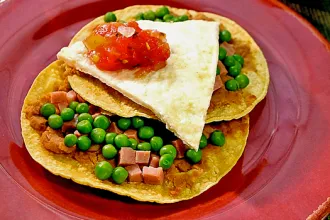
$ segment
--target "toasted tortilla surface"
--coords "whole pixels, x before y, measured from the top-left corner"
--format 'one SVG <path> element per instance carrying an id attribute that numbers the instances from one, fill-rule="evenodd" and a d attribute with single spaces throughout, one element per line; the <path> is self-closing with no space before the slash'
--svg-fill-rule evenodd
<path id="1" fill-rule="evenodd" d="M 215 14 L 204 12 L 198 12 L 190 10 L 173 8 L 169 7 L 171 13 L 178 15 L 188 14 L 193 19 L 211 19 L 221 23 L 221 29 L 226 29 L 230 31 L 232 35 L 232 42 L 237 53 L 243 56 L 245 63 L 242 72 L 248 76 L 250 80 L 250 84 L 244 89 L 233 92 L 228 91 L 223 87 L 213 93 L 210 105 L 207 114 L 206 123 L 218 121 L 237 119 L 242 117 L 250 112 L 267 94 L 269 83 L 269 72 L 266 60 L 260 48 L 253 39 L 243 28 L 233 21 L 227 18 Z M 73 89 L 89 102 L 107 111 L 124 117 L 141 116 L 155 119 L 155 115 L 148 109 L 138 105 L 121 94 L 109 92 L 109 89 L 100 81 L 84 74 L 69 76 L 69 81 Z M 136 14 L 150 10 L 154 11 L 161 6 L 143 5 L 144 6 L 136 5 L 120 10 L 114 12 L 119 20 L 123 20 L 128 21 L 133 20 Z M 86 25 L 75 35 L 70 44 L 83 40 L 90 35 L 92 30 L 98 25 L 104 23 L 103 16 L 100 16 Z M 227 81 L 230 77 L 226 75 L 221 77 L 223 82 Z M 121 102 L 117 102 L 120 97 Z"/>
<path id="2" fill-rule="evenodd" d="M 61 84 L 66 83 L 68 73 L 66 65 L 60 61 L 56 61 L 43 70 L 35 80 L 27 95 L 22 109 L 21 120 L 22 133 L 26 147 L 32 158 L 53 174 L 72 180 L 77 183 L 95 188 L 107 190 L 123 196 L 128 196 L 136 200 L 160 203 L 172 203 L 192 198 L 200 194 L 219 182 L 219 180 L 231 170 L 243 153 L 247 140 L 249 129 L 249 119 L 248 115 L 240 119 L 221 123 L 216 128 L 223 131 L 227 140 L 223 147 L 218 147 L 210 145 L 203 149 L 203 157 L 201 162 L 192 166 L 190 170 L 186 172 L 181 172 L 173 166 L 169 170 L 165 171 L 165 181 L 163 185 L 150 185 L 142 183 L 125 183 L 118 185 L 110 181 L 102 181 L 96 178 L 94 174 L 94 166 L 90 166 L 79 162 L 66 154 L 55 154 L 45 149 L 42 145 L 40 139 L 40 134 L 30 126 L 30 121 L 26 118 L 28 106 L 41 99 L 43 95 L 53 91 L 56 91 Z M 175 163 L 180 162 L 180 160 L 176 160 Z"/>

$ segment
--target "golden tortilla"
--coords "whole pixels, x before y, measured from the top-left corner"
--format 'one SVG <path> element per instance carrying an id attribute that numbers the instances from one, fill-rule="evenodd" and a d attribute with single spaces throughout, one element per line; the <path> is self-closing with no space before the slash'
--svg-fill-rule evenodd
<path id="1" fill-rule="evenodd" d="M 250 84 L 244 89 L 233 92 L 227 91 L 224 87 L 214 92 L 211 101 L 207 114 L 206 123 L 218 121 L 237 119 L 242 117 L 250 112 L 265 96 L 267 92 L 269 83 L 269 73 L 267 63 L 261 50 L 249 34 L 235 22 L 227 18 L 215 14 L 203 12 L 198 12 L 190 10 L 173 8 L 169 7 L 171 13 L 178 15 L 188 14 L 193 19 L 212 19 L 221 23 L 221 29 L 226 29 L 230 31 L 232 35 L 233 42 L 236 52 L 244 57 L 245 64 L 241 71 L 248 76 L 250 80 Z M 72 88 L 86 100 L 99 107 L 110 112 L 124 117 L 141 116 L 155 119 L 155 115 L 149 110 L 135 103 L 121 94 L 117 93 L 96 79 L 85 74 L 69 76 L 69 81 Z M 115 11 L 118 20 L 123 20 L 127 21 L 134 20 L 134 16 L 139 13 L 151 10 L 155 11 L 159 6 L 141 6 L 137 5 L 126 8 L 122 10 Z M 96 25 L 104 23 L 102 15 L 85 26 L 75 35 L 70 44 L 75 42 L 84 40 L 91 32 Z M 223 82 L 227 81 L 230 77 L 225 75 L 221 77 Z"/>
<path id="2" fill-rule="evenodd" d="M 45 149 L 42 145 L 40 139 L 40 134 L 30 126 L 30 121 L 26 118 L 28 106 L 39 100 L 46 94 L 53 91 L 57 91 L 61 85 L 67 83 L 67 77 L 70 72 L 62 61 L 55 61 L 41 72 L 35 80 L 28 93 L 25 99 L 21 115 L 21 121 L 22 133 L 26 147 L 32 158 L 52 173 L 68 179 L 80 184 L 110 191 L 120 195 L 128 196 L 136 200 L 160 203 L 173 203 L 183 200 L 187 200 L 200 194 L 219 182 L 219 180 L 231 170 L 243 153 L 246 143 L 249 131 L 249 117 L 246 116 L 240 119 L 222 123 L 217 125 L 217 129 L 221 129 L 224 133 L 226 137 L 226 144 L 222 147 L 216 147 L 210 145 L 203 149 L 203 159 L 199 164 L 193 165 L 189 171 L 185 172 L 180 172 L 174 165 L 165 173 L 165 181 L 163 185 L 150 185 L 142 183 L 124 183 L 120 185 L 115 184 L 110 181 L 102 181 L 96 178 L 93 167 L 84 163 L 80 162 L 65 154 L 55 154 Z M 175 160 L 176 164 L 185 161 L 183 160 Z"/>

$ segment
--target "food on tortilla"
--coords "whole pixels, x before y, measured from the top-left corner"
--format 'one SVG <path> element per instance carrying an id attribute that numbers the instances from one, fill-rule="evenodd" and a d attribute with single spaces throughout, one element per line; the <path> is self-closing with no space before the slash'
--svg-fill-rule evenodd
<path id="1" fill-rule="evenodd" d="M 131 22 L 125 24 L 116 22 L 95 26 L 92 33 L 83 41 L 78 41 L 68 47 L 63 48 L 58 54 L 58 58 L 73 68 L 90 75 L 98 79 L 110 87 L 115 89 L 133 101 L 151 110 L 176 136 L 193 149 L 198 150 L 199 142 L 205 122 L 205 119 L 213 91 L 218 60 L 219 42 L 219 23 L 213 22 L 192 20 L 187 22 L 167 23 L 147 21 Z M 120 28 L 133 30 L 129 35 L 124 35 Z M 149 68 L 147 73 L 141 73 L 151 65 L 152 69 Z"/>
<path id="2" fill-rule="evenodd" d="M 241 119 L 228 122 L 217 123 L 205 126 L 204 130 L 210 132 L 204 135 L 200 142 L 200 148 L 198 152 L 189 149 L 174 135 L 168 131 L 162 123 L 153 120 L 140 117 L 126 118 L 103 115 L 101 109 L 90 104 L 82 99 L 78 100 L 78 96 L 69 87 L 68 76 L 73 74 L 72 69 L 68 67 L 61 61 L 56 61 L 40 73 L 33 84 L 24 102 L 21 117 L 22 132 L 25 144 L 31 156 L 39 163 L 51 172 L 84 185 L 107 190 L 139 200 L 162 203 L 170 203 L 188 199 L 198 195 L 218 182 L 235 164 L 243 152 L 248 134 L 249 120 L 247 115 Z M 224 135 L 226 141 L 222 147 L 213 145 L 211 134 L 217 130 L 221 131 Z M 215 141 L 221 139 L 222 136 L 214 137 Z M 60 111 L 59 106 L 67 106 Z M 208 139 L 204 139 L 206 135 L 210 135 Z M 139 137 L 148 138 L 143 140 Z M 99 144 L 103 138 L 103 142 Z"/>
<path id="3" fill-rule="evenodd" d="M 142 201 L 165 203 L 170 203 L 188 199 L 198 195 L 217 183 L 234 166 L 244 150 L 248 134 L 249 120 L 248 115 L 236 120 L 212 124 L 203 126 L 198 139 L 199 150 L 191 149 L 181 138 L 168 131 L 163 124 L 154 120 L 141 117 L 120 117 L 122 114 L 117 105 L 110 102 L 109 105 L 113 105 L 116 111 L 105 109 L 110 112 L 105 112 L 100 105 L 93 105 L 94 101 L 89 99 L 83 92 L 76 90 L 69 79 L 82 76 L 86 79 L 84 75 L 60 61 L 56 61 L 40 73 L 33 84 L 24 102 L 21 117 L 22 133 L 27 149 L 33 158 L 51 172 L 81 184 L 104 189 Z M 143 69 L 138 75 L 142 78 L 167 67 L 169 63 L 164 63 L 166 56 L 152 65 L 143 66 L 146 60 L 138 60 L 136 65 Z M 230 85 L 216 83 L 216 74 L 221 77 L 221 70 L 215 68 L 219 62 L 216 60 L 213 73 L 208 75 L 212 82 L 207 84 L 211 92 L 216 92 Z M 118 93 L 112 98 L 113 102 L 124 103 L 124 109 L 134 106 L 139 113 L 141 107 Z M 171 10 L 172 15 L 163 8 L 157 9 L 156 14 L 166 13 L 162 19 L 170 21 L 177 19 L 187 20 L 189 16 L 172 17 L 176 9 Z M 97 63 L 103 58 L 99 50 L 89 48 L 88 60 Z M 123 72 L 137 67 L 124 65 L 126 61 L 120 64 Z M 220 39 L 228 42 L 228 32 L 220 32 Z M 131 36 L 132 29 L 125 29 L 120 31 L 122 35 Z M 105 16 L 112 21 L 116 12 Z M 151 19 L 153 13 L 149 12 L 142 15 Z M 236 55 L 237 62 L 242 62 L 242 58 Z M 226 61 L 226 56 L 223 61 L 225 65 L 233 61 Z M 235 79 L 239 87 L 241 81 Z M 102 97 L 95 95 L 96 100 Z M 230 74 L 236 73 L 232 69 Z M 148 118 L 148 109 L 145 114 Z"/>
<path id="4" fill-rule="evenodd" d="M 172 8 L 168 7 L 170 13 L 163 17 L 162 21 L 175 21 L 189 19 L 208 20 L 215 21 L 220 23 L 220 29 L 224 38 L 228 37 L 226 30 L 230 33 L 231 40 L 228 42 L 220 42 L 219 57 L 219 70 L 222 83 L 224 84 L 233 77 L 228 74 L 229 69 L 223 63 L 227 55 L 236 54 L 240 55 L 244 60 L 241 71 L 242 74 L 248 77 L 249 81 L 249 85 L 243 89 L 232 91 L 228 91 L 224 85 L 215 91 L 212 96 L 211 103 L 208 109 L 206 120 L 207 122 L 237 119 L 249 113 L 265 96 L 267 92 L 269 83 L 269 73 L 266 61 L 262 52 L 250 35 L 240 26 L 232 20 L 215 14 L 200 12 L 189 10 Z M 86 74 L 73 74 L 69 79 L 71 86 L 78 94 L 82 94 L 86 100 L 95 105 L 100 107 L 105 110 L 124 117 L 140 116 L 150 118 L 157 118 L 154 113 L 147 108 L 142 107 L 124 96 L 120 93 L 110 88 L 97 79 Z M 148 18 L 155 18 L 150 11 L 155 12 L 161 8 L 160 6 L 131 6 L 114 12 L 118 19 L 128 21 L 143 19 L 146 12 Z M 83 40 L 90 35 L 94 27 L 100 24 L 104 24 L 103 15 L 88 24 L 79 31 L 72 40 L 70 45 Z M 232 89 L 238 88 L 237 83 L 233 80 L 227 85 Z M 238 79 L 244 84 L 246 77 L 239 76 Z"/>

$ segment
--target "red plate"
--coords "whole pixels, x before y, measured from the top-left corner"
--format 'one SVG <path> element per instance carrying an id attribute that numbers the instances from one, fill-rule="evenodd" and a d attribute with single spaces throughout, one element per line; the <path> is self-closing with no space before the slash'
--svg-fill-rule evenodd
<path id="1" fill-rule="evenodd" d="M 1 30 L 0 45 L 0 139 L 1 185 L 0 196 L 3 202 L 0 209 L 3 219 L 49 219 L 53 217 L 66 219 L 85 218 L 119 218 L 123 219 L 148 218 L 185 219 L 199 218 L 216 219 L 304 219 L 324 201 L 330 194 L 329 160 L 330 156 L 329 140 L 330 108 L 329 100 L 330 90 L 330 61 L 329 44 L 306 22 L 282 5 L 276 2 L 249 0 L 240 1 L 226 0 L 218 1 L 214 0 L 134 1 L 130 0 L 116 1 L 83 0 L 77 1 L 59 0 L 55 1 L 33 0 L 0 0 L 0 26 Z M 25 96 L 34 79 L 41 70 L 54 60 L 56 54 L 82 26 L 95 17 L 110 11 L 141 3 L 150 4 L 167 4 L 178 7 L 218 13 L 235 20 L 253 36 L 264 52 L 270 68 L 271 82 L 267 97 L 251 114 L 251 130 L 245 153 L 231 172 L 214 187 L 196 198 L 176 204 L 160 205 L 139 202 L 104 191 L 84 187 L 51 174 L 31 159 L 22 141 L 20 125 L 20 111 Z"/>

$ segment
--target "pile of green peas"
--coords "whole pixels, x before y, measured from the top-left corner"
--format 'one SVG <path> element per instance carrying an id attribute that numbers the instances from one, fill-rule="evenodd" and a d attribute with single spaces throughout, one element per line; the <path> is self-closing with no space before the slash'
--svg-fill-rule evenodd
<path id="1" fill-rule="evenodd" d="M 244 59 L 241 55 L 235 54 L 231 56 L 227 56 L 227 52 L 225 48 L 221 47 L 219 49 L 219 60 L 221 60 L 227 68 L 228 70 L 228 75 L 234 78 L 229 80 L 225 82 L 225 88 L 229 91 L 234 91 L 245 88 L 247 87 L 249 83 L 249 79 L 246 75 L 241 73 L 241 70 L 244 64 Z M 219 36 L 220 42 L 230 42 L 231 40 L 231 33 L 227 30 L 221 30 Z M 217 75 L 220 74 L 220 70 L 218 66 L 217 71 Z"/>
<path id="2" fill-rule="evenodd" d="M 185 21 L 189 19 L 187 15 L 177 16 L 175 16 L 171 15 L 169 10 L 168 7 L 164 6 L 163 6 L 154 11 L 150 10 L 144 13 L 140 13 L 135 16 L 135 19 L 138 20 L 149 20 L 159 22 L 180 22 Z"/>
<path id="3" fill-rule="evenodd" d="M 48 125 L 54 129 L 60 129 L 65 121 L 69 121 L 74 119 L 75 114 L 79 114 L 77 118 L 78 122 L 76 128 L 83 136 L 78 137 L 73 134 L 67 134 L 64 139 L 64 144 L 68 147 L 72 147 L 76 145 L 81 151 L 86 151 L 94 144 L 102 144 L 102 154 L 105 159 L 114 159 L 117 155 L 121 147 L 130 147 L 135 150 L 144 151 L 152 151 L 160 154 L 159 166 L 165 170 L 170 168 L 174 161 L 177 155 L 177 149 L 171 144 L 164 145 L 163 137 L 155 136 L 155 132 L 153 127 L 145 125 L 145 121 L 142 117 L 124 118 L 120 117 L 117 121 L 118 128 L 124 131 L 131 128 L 138 130 L 138 136 L 143 142 L 139 143 L 137 139 L 129 138 L 124 134 L 119 134 L 111 132 L 106 132 L 110 125 L 110 119 L 104 115 L 99 115 L 94 118 L 89 113 L 89 105 L 86 103 L 79 103 L 74 101 L 69 104 L 69 107 L 62 110 L 60 115 L 56 114 L 56 109 L 54 104 L 48 103 L 44 104 L 40 110 L 41 115 L 48 119 Z M 126 180 L 128 173 L 124 168 L 119 166 L 115 168 L 107 161 L 98 162 L 95 168 L 95 175 L 101 180 L 112 178 L 115 183 L 120 184 Z M 197 152 L 193 150 L 187 150 L 185 154 L 186 159 L 192 163 L 199 163 L 203 155 L 201 149 L 205 148 L 208 142 L 204 134 L 200 141 L 200 148 Z M 219 131 L 214 131 L 210 137 L 211 143 L 218 146 L 222 146 L 225 141 L 223 133 Z"/>

